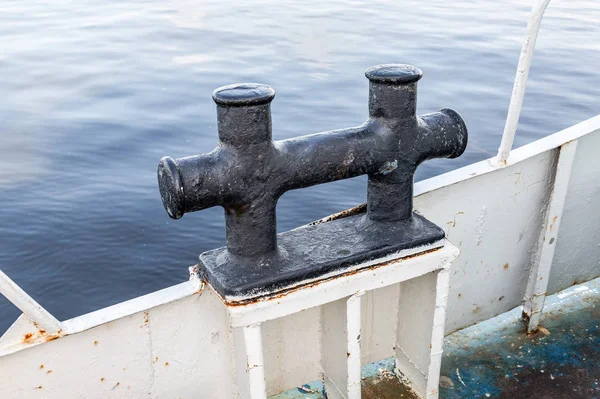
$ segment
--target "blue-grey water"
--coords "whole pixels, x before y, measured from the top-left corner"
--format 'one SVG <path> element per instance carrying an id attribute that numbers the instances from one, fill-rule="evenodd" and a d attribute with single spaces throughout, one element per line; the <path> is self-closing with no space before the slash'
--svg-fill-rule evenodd
<path id="1" fill-rule="evenodd" d="M 193 213 L 177 221 L 170 220 L 161 205 L 155 173 L 158 160 L 165 155 L 180 157 L 210 151 L 216 144 L 216 115 L 210 92 L 220 85 L 247 81 L 271 84 L 278 92 L 273 104 L 274 139 L 279 139 L 359 124 L 367 117 L 367 81 L 362 73 L 373 64 L 398 62 L 415 64 L 425 72 L 419 84 L 419 114 L 450 106 L 463 114 L 471 134 L 467 151 L 460 159 L 431 161 L 419 167 L 417 181 L 495 155 L 500 140 L 530 3 L 522 0 L 304 1 L 231 2 L 218 0 L 170 1 L 63 0 L 54 2 L 3 0 L 0 4 L 0 268 L 59 319 L 69 318 L 187 280 L 187 266 L 195 264 L 199 252 L 224 245 L 224 221 L 222 208 Z M 595 0 L 554 0 L 548 9 L 539 38 L 516 142 L 517 147 L 600 113 L 600 3 Z M 283 231 L 363 202 L 367 194 L 365 177 L 286 193 L 278 204 L 278 231 Z M 9 326 L 20 313 L 6 300 L 0 297 L 0 332 Z"/>

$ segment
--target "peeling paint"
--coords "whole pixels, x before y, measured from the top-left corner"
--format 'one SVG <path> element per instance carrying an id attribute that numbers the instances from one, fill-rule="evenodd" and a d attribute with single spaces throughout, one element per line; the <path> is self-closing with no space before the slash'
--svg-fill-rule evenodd
<path id="1" fill-rule="evenodd" d="M 393 160 L 395 161 L 387 161 L 382 165 L 378 171 L 379 174 L 387 175 L 397 169 L 398 165 L 398 160 Z"/>
<path id="2" fill-rule="evenodd" d="M 312 288 L 326 282 L 371 270 L 377 269 L 399 261 L 403 261 L 414 258 L 423 256 L 441 249 L 441 247 L 437 247 L 400 258 L 396 258 L 389 261 L 375 264 L 349 271 L 345 273 L 297 286 L 274 293 L 269 293 L 262 296 L 256 296 L 249 299 L 246 299 L 231 301 L 221 297 L 225 304 L 229 307 L 247 306 L 259 302 L 276 300 L 292 293 L 300 290 Z M 212 291 L 219 295 L 216 291 Z"/>
<path id="3" fill-rule="evenodd" d="M 486 230 L 486 228 L 487 206 L 482 206 L 481 209 L 480 214 L 477 220 L 477 226 L 475 232 L 475 242 L 478 247 L 481 243 L 483 239 L 484 233 Z"/>
<path id="4" fill-rule="evenodd" d="M 333 221 L 334 220 L 341 219 L 359 214 L 365 213 L 367 209 L 367 204 L 363 203 L 355 207 L 342 211 L 321 219 L 312 222 L 307 224 L 307 226 L 312 226 Z"/>

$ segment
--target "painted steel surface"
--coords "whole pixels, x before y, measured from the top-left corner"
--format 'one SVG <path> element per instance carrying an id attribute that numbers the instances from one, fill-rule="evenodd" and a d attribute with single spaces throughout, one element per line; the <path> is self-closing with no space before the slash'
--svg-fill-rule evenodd
<path id="1" fill-rule="evenodd" d="M 587 241 L 597 240 L 597 229 L 591 228 L 599 218 L 595 210 L 600 200 L 592 182 L 600 179 L 594 147 L 600 136 L 600 116 L 513 151 L 507 166 L 497 167 L 489 160 L 415 184 L 415 209 L 444 227 L 450 239 L 462 248 L 462 253 L 453 263 L 448 301 L 446 333 L 509 310 L 521 304 L 532 258 L 531 247 L 539 238 L 544 219 L 540 213 L 547 205 L 559 148 L 567 142 L 579 141 L 568 189 L 548 291 L 569 287 L 573 280 L 600 274 L 595 246 L 588 246 Z M 68 335 L 48 342 L 24 342 L 24 334 L 33 330 L 10 330 L 0 341 L 3 352 L 0 363 L 0 390 L 14 396 L 39 398 L 52 397 L 51 388 L 61 392 L 70 384 L 77 383 L 72 389 L 88 389 L 90 397 L 128 397 L 134 387 L 142 387 L 156 397 L 174 395 L 172 388 L 177 385 L 182 397 L 197 395 L 197 383 L 208 398 L 232 398 L 230 374 L 219 374 L 221 368 L 231 370 L 228 342 L 227 309 L 210 289 L 201 290 L 199 281 L 195 280 L 60 323 L 67 328 Z M 265 347 L 264 362 L 268 394 L 275 394 L 319 378 L 322 307 L 311 307 L 298 313 L 264 322 L 262 328 L 263 340 L 278 344 Z M 362 300 L 361 364 L 368 364 L 394 355 L 399 310 L 398 306 L 399 292 L 397 285 L 363 294 Z M 81 370 L 80 379 L 73 380 L 73 370 Z M 152 363 L 148 353 L 165 361 Z M 529 217 L 540 214 L 536 225 Z M 580 237 L 577 245 L 568 245 L 576 237 Z M 42 374 L 41 364 L 52 373 Z M 104 368 L 104 375 L 96 372 L 95 367 Z M 206 375 L 206 380 L 199 381 L 197 375 Z M 187 363 L 193 370 L 181 368 Z M 487 213 L 482 213 L 482 206 L 487 206 Z"/>
<path id="2" fill-rule="evenodd" d="M 414 66 L 399 64 L 385 64 L 369 68 L 365 73 L 369 81 L 369 119 L 361 126 L 273 142 L 270 105 L 276 93 L 270 86 L 246 83 L 221 87 L 212 94 L 217 106 L 219 145 L 211 153 L 174 160 L 168 157 L 162 159 L 158 168 L 158 178 L 162 201 L 169 215 L 176 220 L 186 213 L 221 205 L 225 210 L 227 247 L 202 254 L 200 263 L 207 280 L 222 295 L 243 297 L 276 290 L 299 281 L 400 250 L 431 243 L 443 238 L 443 231 L 413 213 L 413 178 L 416 168 L 425 160 L 442 157 L 453 158 L 463 154 L 467 144 L 467 129 L 461 117 L 453 110 L 443 109 L 436 113 L 416 116 L 416 88 L 422 72 Z M 286 191 L 357 176 L 368 174 L 367 215 L 330 224 L 295 230 L 278 239 L 276 229 L 276 203 Z M 346 242 L 345 248 L 336 248 Z"/>

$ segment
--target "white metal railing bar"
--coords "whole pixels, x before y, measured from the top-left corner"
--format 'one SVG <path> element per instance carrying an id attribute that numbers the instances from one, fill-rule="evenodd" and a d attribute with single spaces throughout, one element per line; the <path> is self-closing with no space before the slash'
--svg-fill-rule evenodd
<path id="1" fill-rule="evenodd" d="M 347 350 L 347 388 L 346 390 L 348 399 L 361 399 L 361 350 L 360 346 L 361 340 L 361 304 L 364 291 L 360 291 L 350 297 L 346 302 L 346 310 Z"/>
<path id="2" fill-rule="evenodd" d="M 535 0 L 530 13 L 527 28 L 525 39 L 522 46 L 508 112 L 502 139 L 498 152 L 497 159 L 497 163 L 501 164 L 505 163 L 509 156 L 514 140 L 522 107 L 526 84 L 535 45 L 539 30 L 545 10 L 551 0 Z"/>
<path id="3" fill-rule="evenodd" d="M 4 273 L 0 269 L 0 293 L 4 296 L 42 329 L 49 333 L 57 333 L 61 328 L 61 323 L 45 309 L 32 298 L 22 289 Z"/>
<path id="4" fill-rule="evenodd" d="M 527 331 L 532 332 L 538 329 L 543 309 L 555 250 L 557 243 L 559 230 L 568 191 L 569 184 L 577 149 L 578 141 L 574 140 L 563 145 L 560 149 L 553 186 L 546 214 L 545 226 L 540 239 L 542 243 L 538 258 L 531 268 L 525 296 L 524 313 L 529 317 Z"/>

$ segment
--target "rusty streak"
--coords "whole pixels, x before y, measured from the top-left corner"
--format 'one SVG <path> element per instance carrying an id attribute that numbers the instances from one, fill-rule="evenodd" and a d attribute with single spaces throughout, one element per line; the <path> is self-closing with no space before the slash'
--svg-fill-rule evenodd
<path id="1" fill-rule="evenodd" d="M 333 221 L 334 220 L 340 219 L 360 214 L 365 213 L 367 209 L 367 204 L 363 203 L 355 207 L 342 211 L 321 219 L 312 222 L 307 225 L 312 226 Z"/>
<path id="2" fill-rule="evenodd" d="M 282 298 L 294 292 L 307 288 L 315 287 L 325 282 L 332 281 L 336 279 L 353 275 L 366 271 L 374 270 L 383 267 L 387 266 L 393 263 L 418 257 L 440 250 L 441 247 L 428 250 L 414 254 L 373 265 L 344 273 L 324 279 L 309 283 L 304 284 L 280 291 L 249 299 L 245 299 L 237 301 L 229 301 L 222 297 L 215 291 L 220 296 L 222 301 L 229 307 L 248 306 L 260 302 L 273 300 Z"/>

